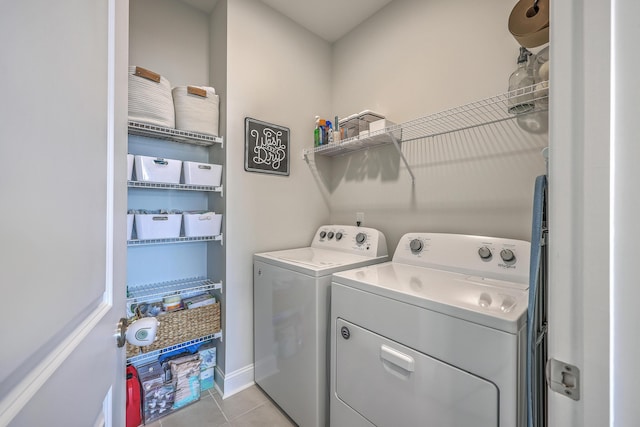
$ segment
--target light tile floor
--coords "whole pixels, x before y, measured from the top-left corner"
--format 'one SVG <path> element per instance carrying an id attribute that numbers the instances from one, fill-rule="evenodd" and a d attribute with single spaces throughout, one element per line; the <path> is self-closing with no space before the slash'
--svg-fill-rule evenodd
<path id="1" fill-rule="evenodd" d="M 255 385 L 223 400 L 214 389 L 203 392 L 199 401 L 147 425 L 149 427 L 198 427 L 202 426 L 211 427 L 289 427 L 296 426 L 269 398 L 260 388 Z"/>

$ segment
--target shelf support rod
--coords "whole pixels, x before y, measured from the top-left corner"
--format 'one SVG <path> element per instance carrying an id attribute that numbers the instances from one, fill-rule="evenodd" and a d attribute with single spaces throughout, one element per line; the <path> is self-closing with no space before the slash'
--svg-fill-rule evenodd
<path id="1" fill-rule="evenodd" d="M 394 145 L 405 165 L 409 174 L 410 174 L 412 181 L 412 183 L 415 183 L 415 177 L 404 155 L 401 150 L 399 143 L 397 139 L 393 134 L 391 131 L 390 133 L 388 133 Z"/>

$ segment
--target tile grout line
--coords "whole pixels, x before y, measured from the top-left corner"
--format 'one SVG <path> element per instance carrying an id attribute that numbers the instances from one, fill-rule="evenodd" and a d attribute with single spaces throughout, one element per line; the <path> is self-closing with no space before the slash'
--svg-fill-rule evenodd
<path id="1" fill-rule="evenodd" d="M 230 423 L 234 420 L 249 413 L 250 412 L 270 402 L 269 398 L 262 392 L 261 393 L 265 399 L 264 401 L 260 402 L 253 407 L 243 412 L 232 418 L 228 417 L 227 415 L 222 407 L 217 401 L 210 390 L 208 390 L 214 399 L 214 400 L 220 409 L 224 416 L 226 420 Z M 220 396 L 220 397 L 222 401 L 222 397 Z"/>
<path id="2" fill-rule="evenodd" d="M 269 401 L 264 401 L 256 406 L 240 414 L 233 418 L 233 420 L 236 420 L 241 417 L 246 415 L 255 410 L 267 404 L 268 402 Z M 228 421 L 231 422 L 231 420 Z M 224 410 L 223 413 L 224 415 Z M 225 416 L 226 418 L 226 413 Z"/>
<path id="3" fill-rule="evenodd" d="M 231 422 L 220 405 L 217 401 L 217 400 L 213 394 L 210 390 L 207 390 L 214 401 L 216 405 L 219 409 L 227 423 L 229 423 Z"/>

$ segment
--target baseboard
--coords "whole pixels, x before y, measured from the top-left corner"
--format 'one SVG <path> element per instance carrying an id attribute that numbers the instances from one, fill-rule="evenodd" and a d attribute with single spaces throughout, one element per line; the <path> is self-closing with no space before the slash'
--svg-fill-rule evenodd
<path id="1" fill-rule="evenodd" d="M 254 379 L 254 365 L 251 364 L 232 372 L 226 374 L 221 371 L 217 365 L 215 369 L 215 387 L 219 394 L 225 399 L 255 384 Z"/>

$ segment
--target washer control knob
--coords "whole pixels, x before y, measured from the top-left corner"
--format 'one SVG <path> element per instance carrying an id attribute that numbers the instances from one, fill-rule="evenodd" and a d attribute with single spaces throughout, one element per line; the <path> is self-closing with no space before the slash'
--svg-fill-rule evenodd
<path id="1" fill-rule="evenodd" d="M 362 233 L 357 233 L 356 238 L 356 243 L 359 245 L 363 244 L 366 240 L 366 234 Z"/>
<path id="2" fill-rule="evenodd" d="M 337 241 L 342 240 L 340 239 L 344 236 L 343 235 L 341 232 L 337 232 L 335 235 L 335 237 Z"/>
<path id="3" fill-rule="evenodd" d="M 409 244 L 412 253 L 416 254 L 422 251 L 423 247 L 423 243 L 421 240 L 417 239 L 413 239 L 412 241 L 411 239 L 410 246 Z"/>
<path id="4" fill-rule="evenodd" d="M 486 246 L 484 246 L 478 249 L 478 253 L 481 259 L 486 260 L 490 259 L 492 256 L 491 250 Z"/>
<path id="5" fill-rule="evenodd" d="M 330 231 L 327 235 L 328 239 L 332 239 L 334 236 L 334 232 Z"/>
<path id="6" fill-rule="evenodd" d="M 515 261 L 515 255 L 512 250 L 508 249 L 503 249 L 500 253 L 500 255 L 503 261 L 506 262 L 511 262 Z"/>
<path id="7" fill-rule="evenodd" d="M 320 234 L 320 238 L 325 238 L 325 237 L 327 233 L 325 231 L 321 231 Z"/>

